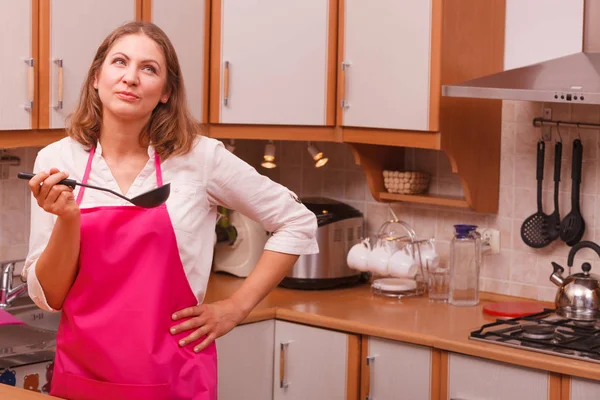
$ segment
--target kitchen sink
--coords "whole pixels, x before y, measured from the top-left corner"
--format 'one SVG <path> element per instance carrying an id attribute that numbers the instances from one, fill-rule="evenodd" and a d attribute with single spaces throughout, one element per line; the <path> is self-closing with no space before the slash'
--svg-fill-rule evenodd
<path id="1" fill-rule="evenodd" d="M 16 299 L 6 311 L 26 324 L 12 324 L 0 326 L 0 370 L 10 367 L 15 367 L 54 360 L 56 341 L 56 335 L 60 319 L 60 313 L 48 312 L 40 309 L 27 297 Z"/>
<path id="2" fill-rule="evenodd" d="M 14 301 L 5 311 L 9 312 L 9 313 L 26 324 L 32 327 L 57 332 L 61 314 L 60 312 L 49 312 L 41 309 L 35 305 L 31 299 L 27 297 L 23 297 Z"/>

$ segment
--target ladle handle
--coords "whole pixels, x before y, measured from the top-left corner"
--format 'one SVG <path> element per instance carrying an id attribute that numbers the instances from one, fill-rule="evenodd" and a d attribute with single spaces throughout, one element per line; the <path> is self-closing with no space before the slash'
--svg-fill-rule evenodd
<path id="1" fill-rule="evenodd" d="M 74 189 L 77 184 L 78 184 L 75 180 L 71 179 L 64 179 L 57 183 L 60 184 L 68 186 Z M 29 180 L 35 176 L 35 174 L 29 173 L 19 172 L 17 176 L 20 179 Z"/>

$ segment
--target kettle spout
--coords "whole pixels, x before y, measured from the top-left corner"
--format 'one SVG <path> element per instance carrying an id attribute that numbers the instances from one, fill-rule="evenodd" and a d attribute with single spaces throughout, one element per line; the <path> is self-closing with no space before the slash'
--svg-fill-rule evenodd
<path id="1" fill-rule="evenodd" d="M 558 286 L 562 286 L 564 282 L 564 280 L 562 274 L 564 272 L 564 268 L 554 262 L 552 262 L 552 263 L 554 270 L 550 277 L 550 281 L 556 285 Z"/>

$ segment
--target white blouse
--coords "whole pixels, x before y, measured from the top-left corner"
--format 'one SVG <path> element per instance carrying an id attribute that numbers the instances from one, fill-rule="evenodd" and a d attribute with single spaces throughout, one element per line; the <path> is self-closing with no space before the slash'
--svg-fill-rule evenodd
<path id="1" fill-rule="evenodd" d="M 164 183 L 171 183 L 171 193 L 166 205 L 174 228 L 181 260 L 190 285 L 199 302 L 203 301 L 212 264 L 217 214 L 216 206 L 220 205 L 237 211 L 262 224 L 265 230 L 272 233 L 265 246 L 266 250 L 298 255 L 319 253 L 316 237 L 317 224 L 315 214 L 294 199 L 296 195 L 288 189 L 260 174 L 251 166 L 227 150 L 219 140 L 199 136 L 190 152 L 183 156 L 172 156 L 161 164 Z M 37 278 L 35 266 L 49 239 L 57 217 L 42 210 L 32 195 L 29 250 L 23 270 L 27 277 L 29 295 L 40 308 L 55 312 L 48 304 L 42 288 Z M 69 173 L 70 178 L 81 182 L 89 155 L 84 146 L 69 137 L 44 147 L 38 154 L 34 166 L 34 173 L 54 167 Z M 105 187 L 120 193 L 120 189 L 102 155 L 102 147 L 98 144 L 88 180 L 89 184 Z M 151 145 L 148 150 L 149 160 L 124 196 L 130 198 L 157 187 L 154 161 L 154 150 Z M 126 201 L 106 192 L 86 188 L 80 207 L 132 205 Z M 77 197 L 78 186 L 74 193 Z"/>

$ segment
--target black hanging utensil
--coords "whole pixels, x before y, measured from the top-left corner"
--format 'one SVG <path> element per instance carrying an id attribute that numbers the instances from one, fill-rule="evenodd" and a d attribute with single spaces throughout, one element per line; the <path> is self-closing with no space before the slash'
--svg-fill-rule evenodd
<path id="1" fill-rule="evenodd" d="M 551 242 L 560 237 L 560 221 L 561 223 L 559 208 L 559 186 L 561 170 L 562 146 L 562 142 L 557 142 L 555 145 L 554 168 L 554 212 L 547 217 L 547 233 Z"/>
<path id="2" fill-rule="evenodd" d="M 545 141 L 539 141 L 537 145 L 537 165 L 536 169 L 537 187 L 537 212 L 526 219 L 521 227 L 521 237 L 525 244 L 533 248 L 542 248 L 548 245 L 551 241 L 547 232 L 547 222 L 548 216 L 543 212 L 542 201 L 542 189 L 543 173 L 545 149 Z"/>
<path id="3" fill-rule="evenodd" d="M 161 205 L 169 198 L 170 192 L 170 183 L 161 186 L 130 199 L 112 190 L 91 185 L 80 183 L 72 179 L 63 179 L 57 184 L 62 184 L 73 188 L 77 185 L 92 189 L 108 192 L 121 198 L 139 207 L 146 208 L 153 208 Z M 20 179 L 30 180 L 35 174 L 19 172 L 17 176 Z"/>
<path id="4" fill-rule="evenodd" d="M 572 170 L 572 185 L 571 198 L 572 208 L 570 213 L 562 220 L 560 227 L 560 237 L 567 245 L 572 246 L 578 243 L 581 239 L 585 231 L 585 224 L 580 211 L 580 190 L 582 163 L 583 149 L 582 144 L 580 139 L 575 139 L 573 143 Z"/>

